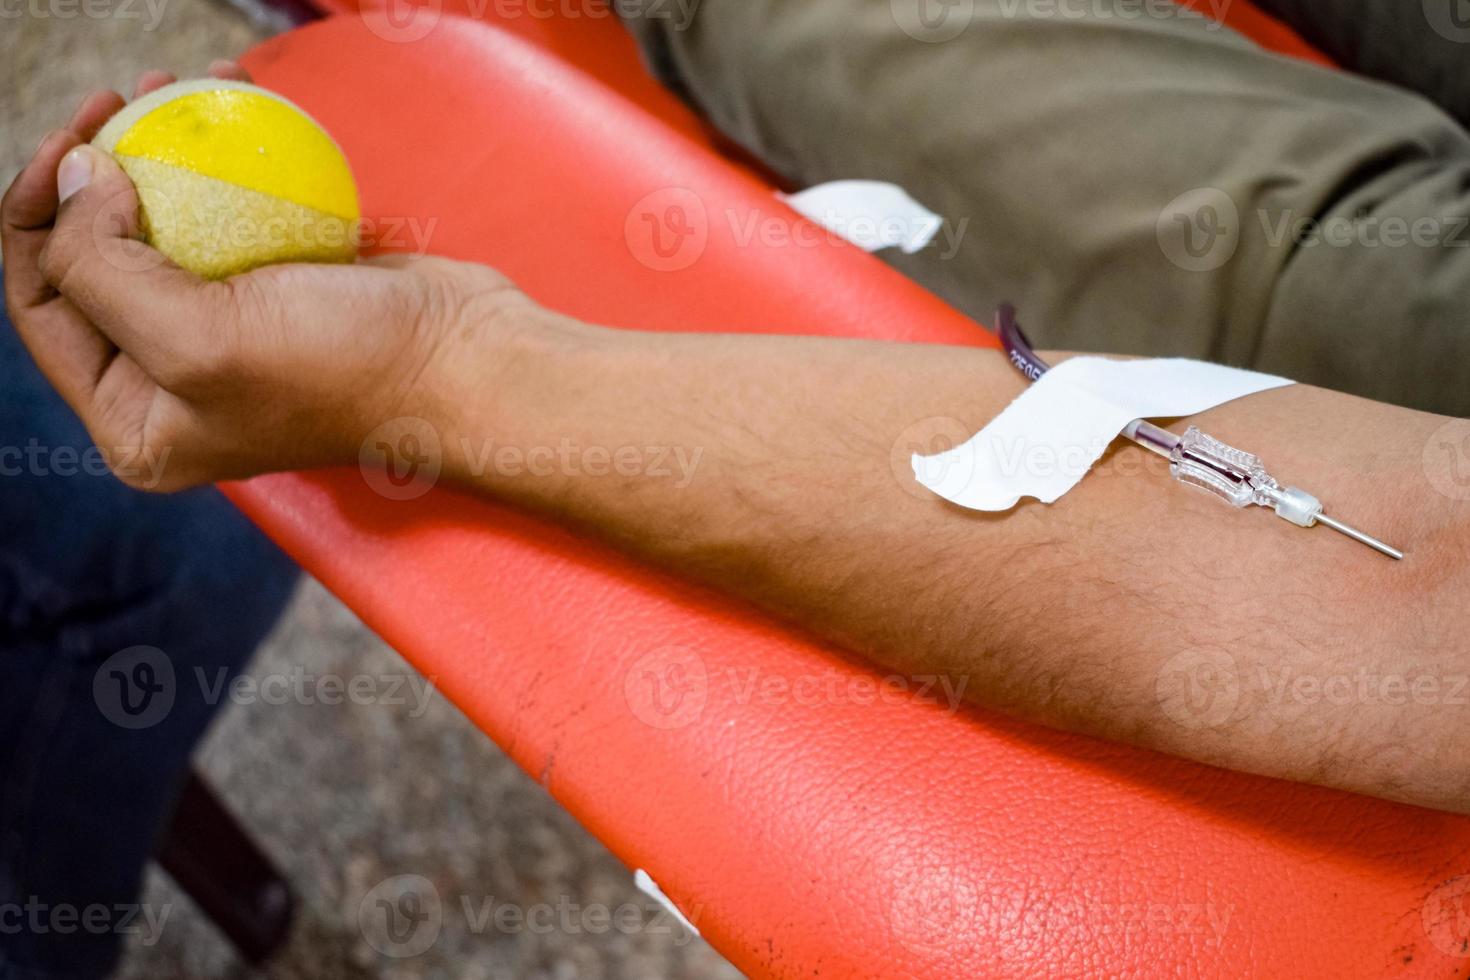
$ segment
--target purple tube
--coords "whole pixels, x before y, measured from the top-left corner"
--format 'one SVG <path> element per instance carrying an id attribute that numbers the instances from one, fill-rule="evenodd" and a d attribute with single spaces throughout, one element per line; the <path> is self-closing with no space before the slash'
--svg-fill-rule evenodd
<path id="1" fill-rule="evenodd" d="M 1036 355 L 1017 322 L 1015 309 L 1012 304 L 1004 303 L 997 310 L 997 333 L 1002 346 L 1013 364 L 1030 380 L 1034 382 L 1050 369 L 1048 365 Z"/>
<path id="2" fill-rule="evenodd" d="M 1014 306 L 1004 302 L 997 310 L 997 335 L 1012 364 L 1034 383 L 1051 367 L 1035 353 L 1019 325 Z M 1140 419 L 1132 422 L 1123 431 L 1123 435 L 1159 455 L 1169 459 L 1180 438 L 1173 433 Z"/>

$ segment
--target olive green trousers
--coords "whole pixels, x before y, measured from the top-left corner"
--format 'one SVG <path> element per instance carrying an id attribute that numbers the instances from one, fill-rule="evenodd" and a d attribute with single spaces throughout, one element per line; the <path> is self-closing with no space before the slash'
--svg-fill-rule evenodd
<path id="1" fill-rule="evenodd" d="M 1262 0 L 1265 6 L 1346 67 L 1334 70 L 1270 53 L 1228 28 L 1161 0 L 624 0 L 619 4 L 654 67 L 724 131 L 798 186 L 854 177 L 895 182 L 947 221 L 943 232 L 919 254 L 881 253 L 888 261 L 984 323 L 1000 301 L 1014 302 L 1034 343 L 1051 349 L 1197 357 L 1246 366 L 1361 395 L 1461 416 L 1470 415 L 1470 76 L 1470 23 L 1458 0 Z"/>

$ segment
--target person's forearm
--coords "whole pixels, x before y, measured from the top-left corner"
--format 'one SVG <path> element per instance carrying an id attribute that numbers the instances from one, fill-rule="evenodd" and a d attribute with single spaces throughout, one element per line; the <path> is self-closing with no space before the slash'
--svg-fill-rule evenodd
<path id="1" fill-rule="evenodd" d="M 352 265 L 282 265 L 205 283 L 147 247 L 135 187 L 113 158 L 87 145 L 123 100 L 98 92 L 44 142 L 0 203 L 7 309 L 35 361 L 127 482 L 162 492 L 270 472 L 364 460 L 363 448 L 413 415 L 438 428 L 450 476 L 744 597 L 901 670 L 945 675 L 975 701 L 1063 727 L 1151 746 L 1223 765 L 1470 812 L 1467 642 L 1459 624 L 1470 581 L 1468 489 L 1449 468 L 1470 443 L 1461 424 L 1299 386 L 1258 394 L 1204 414 L 1212 434 L 1262 455 L 1280 478 L 1318 493 L 1334 512 L 1408 550 L 1397 564 L 1329 531 L 1293 529 L 1260 510 L 1241 512 L 1172 485 L 1160 460 L 1125 444 L 1056 505 L 1024 504 L 1005 514 L 965 513 L 915 486 L 908 453 L 964 437 L 995 416 L 1023 384 L 996 352 L 803 338 L 646 334 L 590 329 L 541 309 L 492 268 L 435 257 L 382 256 Z M 160 460 L 146 479 L 124 459 Z"/>
<path id="2" fill-rule="evenodd" d="M 1059 727 L 1148 746 L 1224 766 L 1470 812 L 1470 657 L 1455 614 L 1467 594 L 1465 507 L 1432 489 L 1420 458 L 1442 419 L 1302 386 L 1252 396 L 1197 417 L 1210 433 L 1262 455 L 1284 480 L 1309 488 L 1340 514 L 1408 549 L 1408 559 L 1395 563 L 1324 529 L 1295 529 L 1261 510 L 1238 511 L 1172 483 L 1164 461 L 1124 444 L 1054 506 L 1026 503 L 1006 514 L 978 514 L 948 505 L 913 482 L 909 452 L 944 447 L 981 427 L 1023 389 L 1023 381 L 996 351 L 789 337 L 648 334 L 587 328 L 547 313 L 550 328 L 518 332 L 511 360 L 486 383 L 480 354 L 457 355 L 438 416 L 451 474 L 497 497 L 580 527 L 644 557 L 744 597 L 899 670 L 949 676 L 974 701 Z"/>

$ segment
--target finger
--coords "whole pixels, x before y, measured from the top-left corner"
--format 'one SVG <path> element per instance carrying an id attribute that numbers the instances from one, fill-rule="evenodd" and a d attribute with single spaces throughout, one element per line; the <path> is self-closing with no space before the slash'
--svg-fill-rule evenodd
<path id="1" fill-rule="evenodd" d="M 171 84 L 177 80 L 176 76 L 170 73 L 158 70 L 148 70 L 141 74 L 136 82 L 133 95 L 134 99 L 140 98 L 166 85 Z"/>
<path id="2" fill-rule="evenodd" d="M 77 146 L 62 161 L 56 177 L 62 205 L 38 263 L 44 277 L 114 344 L 132 357 L 150 375 L 161 380 L 183 359 L 192 358 L 209 339 L 220 308 L 211 298 L 221 296 L 219 284 L 211 284 L 178 267 L 139 240 L 139 199 L 132 183 L 111 157 L 91 146 Z"/>
<path id="3" fill-rule="evenodd" d="M 115 92 L 108 90 L 99 90 L 90 93 L 85 97 L 66 127 L 76 134 L 80 142 L 90 142 L 108 119 L 125 106 L 125 101 Z"/>
<path id="4" fill-rule="evenodd" d="M 56 215 L 58 203 L 55 175 L 59 162 L 78 142 L 77 135 L 69 130 L 54 130 L 43 139 L 31 161 L 14 180 L 0 205 L 0 238 L 3 242 L 3 257 L 6 299 L 14 309 L 29 307 L 54 295 L 41 275 L 37 265 L 39 255 Z"/>
<path id="5" fill-rule="evenodd" d="M 86 422 L 90 417 L 98 387 L 117 367 L 130 365 L 131 361 L 123 354 L 64 296 L 58 296 L 47 302 L 14 316 L 14 326 L 40 371 L 68 405 Z"/>
<path id="6" fill-rule="evenodd" d="M 58 198 L 55 175 L 58 163 L 77 143 L 77 135 L 69 130 L 58 130 L 47 136 L 33 160 L 14 182 L 0 209 L 0 226 L 3 230 L 3 250 L 5 293 L 15 327 L 43 374 L 78 413 L 83 415 L 96 383 L 116 354 L 116 348 L 69 301 L 55 293 L 40 271 L 40 257 L 56 216 Z"/>
<path id="7" fill-rule="evenodd" d="M 249 73 L 235 61 L 223 59 L 217 59 L 210 64 L 208 74 L 212 77 L 249 83 L 252 79 Z"/>

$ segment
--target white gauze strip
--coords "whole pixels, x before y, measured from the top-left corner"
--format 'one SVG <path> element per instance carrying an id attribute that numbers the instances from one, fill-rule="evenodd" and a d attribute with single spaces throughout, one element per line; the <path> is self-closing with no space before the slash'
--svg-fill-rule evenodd
<path id="1" fill-rule="evenodd" d="M 779 198 L 807 218 L 868 252 L 897 247 L 907 254 L 918 252 L 930 243 L 943 225 L 943 219 L 912 198 L 903 188 L 891 183 L 868 180 L 841 180 L 818 185 L 792 195 L 778 194 Z"/>
<path id="2" fill-rule="evenodd" d="M 918 482 L 947 500 L 975 510 L 1002 511 L 1013 507 L 1022 496 L 1052 503 L 1076 485 L 1128 423 L 1137 418 L 1171 418 L 1197 413 L 1243 396 L 1292 384 L 1288 379 L 1188 359 L 1118 360 L 1087 356 L 1069 359 L 1045 373 L 979 433 L 954 449 L 928 457 L 915 454 L 911 460 Z"/>

